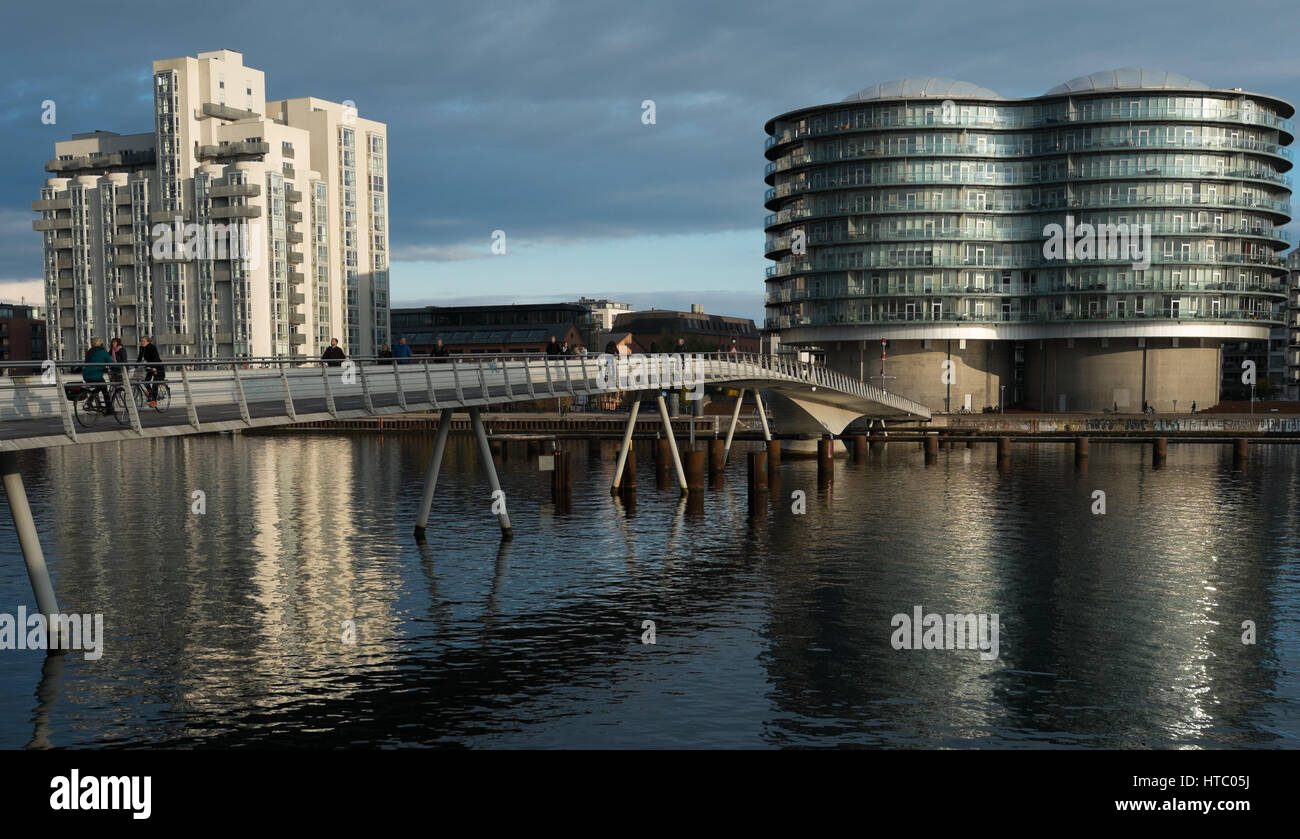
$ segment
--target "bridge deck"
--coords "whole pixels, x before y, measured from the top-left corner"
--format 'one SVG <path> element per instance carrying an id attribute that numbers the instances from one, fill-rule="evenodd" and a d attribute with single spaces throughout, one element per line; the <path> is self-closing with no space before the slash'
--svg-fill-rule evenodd
<path id="1" fill-rule="evenodd" d="M 457 357 L 433 363 L 422 359 L 396 366 L 367 359 L 333 367 L 280 360 L 225 362 L 188 363 L 185 370 L 169 367 L 166 381 L 172 394 L 169 410 L 162 414 L 146 406 L 128 413 L 129 425 L 104 415 L 89 429 L 75 422 L 72 402 L 60 396 L 62 387 L 81 383 L 64 365 L 47 362 L 46 375 L 0 384 L 0 451 L 166 436 L 433 409 L 454 408 L 645 390 L 676 389 L 683 379 L 670 379 L 667 367 L 637 366 L 638 361 L 592 357 L 500 356 Z M 685 382 L 784 391 L 877 417 L 929 418 L 925 407 L 816 365 L 753 356 L 697 356 L 687 371 Z"/>

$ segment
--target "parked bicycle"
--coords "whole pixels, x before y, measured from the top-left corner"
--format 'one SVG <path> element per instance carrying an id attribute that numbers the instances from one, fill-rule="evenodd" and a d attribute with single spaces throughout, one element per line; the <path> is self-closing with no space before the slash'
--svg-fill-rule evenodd
<path id="1" fill-rule="evenodd" d="M 68 399 L 73 402 L 74 412 L 77 422 L 87 428 L 94 426 L 100 417 L 107 414 L 115 416 L 121 426 L 130 422 L 124 389 L 108 384 L 90 384 L 67 385 L 66 394 Z"/>

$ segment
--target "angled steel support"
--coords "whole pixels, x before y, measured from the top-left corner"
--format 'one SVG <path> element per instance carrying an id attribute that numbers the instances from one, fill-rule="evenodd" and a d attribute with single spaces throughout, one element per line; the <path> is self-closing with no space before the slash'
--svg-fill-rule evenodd
<path id="1" fill-rule="evenodd" d="M 452 413 L 448 408 L 440 412 L 439 423 L 435 438 L 434 449 L 427 466 L 422 497 L 414 535 L 417 540 L 423 541 L 429 517 L 452 418 Z"/>
<path id="2" fill-rule="evenodd" d="M 337 417 L 338 414 L 335 401 L 333 396 L 332 387 L 329 376 L 329 364 L 322 364 L 322 376 L 324 384 L 325 397 L 327 409 L 331 416 Z"/>
<path id="3" fill-rule="evenodd" d="M 393 369 L 398 402 L 403 411 L 407 410 L 407 403 L 405 393 L 403 389 L 400 374 L 400 365 L 397 359 L 394 359 Z"/>
<path id="4" fill-rule="evenodd" d="M 67 398 L 67 393 L 60 369 L 56 363 L 53 367 L 64 429 L 66 435 L 75 442 L 77 438 L 73 416 L 73 410 L 72 401 Z"/>
<path id="5" fill-rule="evenodd" d="M 373 415 L 374 411 L 374 407 L 364 366 L 362 364 L 354 362 L 356 372 L 360 380 L 362 387 L 364 404 L 367 412 Z"/>
<path id="6" fill-rule="evenodd" d="M 485 470 L 487 473 L 492 491 L 492 501 L 494 506 L 500 501 L 501 511 L 498 515 L 503 540 L 512 538 L 512 529 L 508 514 L 505 495 L 501 488 L 492 457 L 491 450 L 478 406 L 468 407 L 474 432 L 477 438 Z"/>
<path id="7" fill-rule="evenodd" d="M 665 399 L 661 391 L 657 396 L 657 402 L 665 434 L 678 478 L 681 494 L 684 495 L 688 493 L 686 477 L 675 438 Z"/>
<path id="8" fill-rule="evenodd" d="M 620 450 L 611 487 L 611 492 L 616 492 L 621 484 L 633 433 L 640 405 L 639 394 L 633 394 L 637 397 L 633 402 Z"/>
<path id="9" fill-rule="evenodd" d="M 745 392 L 745 388 L 741 388 L 737 397 L 730 423 L 724 447 L 724 453 L 723 462 L 725 466 L 729 459 L 729 452 L 731 447 L 734 434 L 738 421 L 738 416 L 740 412 Z"/>
<path id="10" fill-rule="evenodd" d="M 282 388 L 283 389 L 286 414 L 291 419 L 296 419 L 296 413 L 291 393 L 287 372 L 287 368 L 283 361 L 279 365 L 280 369 Z"/>
<path id="11" fill-rule="evenodd" d="M 232 363 L 233 378 L 236 390 L 238 404 L 242 420 L 247 424 L 251 424 L 251 419 L 247 402 L 238 367 L 238 362 Z"/>
<path id="12" fill-rule="evenodd" d="M 0 469 L 12 516 L 39 611 L 46 616 L 59 614 L 56 596 L 43 553 L 15 453 L 11 451 L 0 451 Z M 60 646 L 57 634 L 58 626 L 52 623 L 49 627 L 48 650 L 55 650 Z M 26 627 L 19 627 L 16 631 L 25 632 Z"/>
<path id="13" fill-rule="evenodd" d="M 181 365 L 180 371 L 181 373 L 182 387 L 186 402 L 188 420 L 190 425 L 196 430 L 200 430 L 200 423 L 193 397 L 190 382 L 188 376 L 188 370 L 185 365 Z"/>
<path id="14" fill-rule="evenodd" d="M 759 391 L 755 388 L 754 395 L 757 408 L 762 424 L 765 441 L 770 442 L 772 439 L 767 419 L 764 405 Z"/>

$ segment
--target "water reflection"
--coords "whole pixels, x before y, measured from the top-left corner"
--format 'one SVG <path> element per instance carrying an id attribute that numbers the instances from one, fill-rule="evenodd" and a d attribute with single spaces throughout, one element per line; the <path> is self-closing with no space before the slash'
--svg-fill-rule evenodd
<path id="1" fill-rule="evenodd" d="M 1233 472 L 1226 448 L 1172 446 L 1165 467 L 1155 470 L 1139 448 L 1095 442 L 1084 469 L 1066 446 L 1026 447 L 1000 467 L 991 448 L 942 448 L 929 468 L 916 447 L 889 445 L 859 461 L 840 457 L 826 476 L 813 461 L 785 458 L 757 517 L 749 515 L 744 444 L 736 444 L 726 477 L 683 500 L 674 481 L 655 489 L 650 446 L 639 447 L 640 494 L 609 495 L 614 459 L 574 445 L 574 490 L 565 508 L 552 503 L 549 479 L 522 443 L 505 443 L 498 461 L 517 537 L 502 543 L 476 450 L 464 436 L 450 440 L 425 544 L 410 539 L 432 436 L 216 436 L 55 450 L 23 456 L 30 493 L 65 610 L 104 613 L 108 638 L 101 661 L 1 653 L 0 745 L 38 747 L 78 745 L 697 745 L 981 745 L 1204 746 L 1293 745 L 1297 729 L 1295 674 L 1297 449 L 1253 446 L 1251 469 Z M 1001 625 L 1001 660 L 985 662 L 974 651 L 892 649 L 890 617 L 917 607 L 940 613 L 998 613 Z M 11 605 L 31 598 L 11 529 L 0 588 Z M 656 645 L 639 641 L 645 619 L 658 623 Z M 1246 620 L 1257 625 L 1258 644 L 1240 642 Z M 1091 513 L 1096 490 L 1106 492 L 1106 515 Z M 805 513 L 791 505 L 795 491 L 806 493 Z M 192 512 L 196 491 L 204 493 L 206 512 Z M 356 625 L 355 644 L 343 637 L 346 620 Z"/>

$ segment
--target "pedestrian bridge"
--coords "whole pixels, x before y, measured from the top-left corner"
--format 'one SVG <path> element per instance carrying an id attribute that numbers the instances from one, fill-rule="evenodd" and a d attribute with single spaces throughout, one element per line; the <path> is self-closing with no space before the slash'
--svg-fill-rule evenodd
<path id="1" fill-rule="evenodd" d="M 778 394 L 811 415 L 822 415 L 821 426 L 837 434 L 852 416 L 929 419 L 925 407 L 816 365 L 751 355 L 615 357 L 608 356 L 484 355 L 412 360 L 349 359 L 337 364 L 271 359 L 222 360 L 168 365 L 166 380 L 172 396 L 165 412 L 127 397 L 117 416 L 82 415 L 65 394 L 82 381 L 69 363 L 44 362 L 39 375 L 13 377 L 0 384 L 0 472 L 39 610 L 44 616 L 60 613 L 19 468 L 17 450 L 180 435 L 427 410 L 441 412 L 433 452 L 427 468 L 415 536 L 423 540 L 454 409 L 468 410 L 492 492 L 492 513 L 498 518 L 504 540 L 511 538 L 512 529 L 481 416 L 482 407 L 542 399 L 596 396 L 613 392 L 654 391 L 683 495 L 688 483 L 672 433 L 663 389 L 725 385 L 740 388 L 727 441 L 728 451 L 745 389 L 753 389 L 767 438 L 771 439 L 758 388 Z M 616 489 L 623 475 L 640 400 L 633 402 L 614 479 Z M 119 368 L 125 380 L 138 365 L 108 365 Z M 52 634 L 52 649 L 60 641 Z"/>
<path id="2" fill-rule="evenodd" d="M 640 378 L 634 361 L 593 355 L 557 357 L 535 354 L 456 356 L 440 359 L 414 359 L 398 364 L 370 358 L 345 360 L 338 366 L 284 359 L 251 359 L 177 363 L 166 367 L 172 403 L 164 414 L 128 400 L 125 418 L 102 417 L 89 429 L 75 421 L 73 403 L 63 396 L 65 387 L 79 385 L 82 377 L 69 369 L 80 364 L 46 362 L 42 374 L 0 381 L 0 451 L 189 434 L 431 410 L 480 408 L 541 399 L 596 396 L 604 393 L 675 389 L 666 380 Z M 686 383 L 775 393 L 783 397 L 773 408 L 780 418 L 794 405 L 801 409 L 776 430 L 785 433 L 838 433 L 857 416 L 885 419 L 929 419 L 926 407 L 821 366 L 756 355 L 690 355 Z M 649 359 L 682 358 L 678 356 L 645 356 Z"/>

